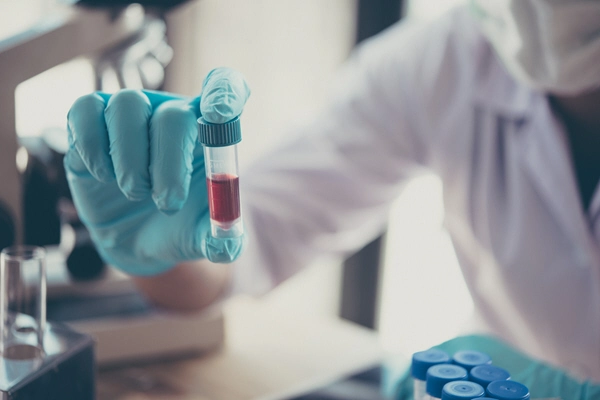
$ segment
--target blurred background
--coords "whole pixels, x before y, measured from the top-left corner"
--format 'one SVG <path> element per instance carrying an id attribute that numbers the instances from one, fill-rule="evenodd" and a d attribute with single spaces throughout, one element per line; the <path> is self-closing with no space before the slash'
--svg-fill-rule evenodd
<path id="1" fill-rule="evenodd" d="M 138 41 L 153 45 L 146 50 L 152 57 L 139 56 L 135 63 L 143 73 L 129 73 L 127 61 L 135 57 L 120 47 L 100 58 L 82 54 L 19 83 L 14 91 L 14 110 L 16 131 L 21 143 L 44 136 L 58 147 L 64 146 L 64 131 L 67 112 L 76 98 L 100 87 L 110 92 L 124 85 L 131 87 L 142 85 L 193 96 L 200 93 L 204 76 L 214 67 L 228 66 L 243 72 L 252 89 L 252 96 L 244 113 L 244 134 L 246 139 L 240 148 L 241 171 L 281 139 L 292 125 L 319 109 L 327 97 L 330 84 L 340 64 L 344 62 L 358 41 L 370 33 L 360 32 L 360 12 L 368 1 L 350 0 L 195 0 L 166 11 L 157 11 L 146 24 L 156 21 Z M 387 234 L 364 252 L 349 260 L 322 260 L 270 293 L 269 299 L 290 313 L 302 312 L 313 314 L 342 316 L 379 330 L 385 347 L 390 351 L 408 354 L 456 336 L 472 312 L 472 303 L 464 285 L 450 241 L 443 229 L 442 184 L 433 176 L 424 176 L 412 181 L 394 207 Z M 36 0 L 0 0 L 0 52 L 10 47 L 10 41 L 26 32 L 56 23 L 48 16 L 65 2 Z M 385 7 L 399 10 L 390 18 L 434 18 L 462 0 L 409 0 L 400 6 L 394 1 L 372 1 L 372 7 Z M 443 292 L 450 301 L 441 304 L 427 300 L 426 293 Z M 11 73 L 18 75 L 19 66 L 1 66 L 3 80 Z M 133 6 L 125 11 L 135 19 L 144 18 L 139 7 Z M 122 68 L 120 73 L 114 66 L 117 61 Z M 6 185 L 0 191 L 11 190 Z"/>

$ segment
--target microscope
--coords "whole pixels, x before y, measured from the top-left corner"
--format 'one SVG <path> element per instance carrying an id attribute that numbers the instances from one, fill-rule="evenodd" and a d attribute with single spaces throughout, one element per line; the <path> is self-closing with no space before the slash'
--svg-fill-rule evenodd
<path id="1" fill-rule="evenodd" d="M 66 149 L 66 131 L 55 131 L 41 138 L 19 138 L 16 126 L 16 106 L 15 93 L 18 85 L 41 73 L 78 57 L 86 57 L 92 63 L 96 90 L 106 90 L 109 83 L 118 88 L 161 89 L 166 67 L 174 53 L 166 38 L 165 11 L 188 0 L 151 0 L 134 2 L 123 0 L 88 0 L 76 2 L 56 2 L 51 11 L 34 26 L 7 38 L 0 38 L 0 183 L 0 249 L 17 244 L 44 246 L 47 252 L 47 342 L 57 343 L 53 360 L 72 361 L 80 364 L 79 372 L 90 371 L 93 390 L 93 368 L 89 368 L 90 362 L 106 365 L 127 361 L 202 352 L 217 346 L 222 342 L 224 331 L 223 317 L 219 309 L 196 315 L 174 315 L 154 309 L 137 291 L 129 278 L 103 263 L 93 245 L 73 206 L 62 166 L 62 158 Z M 59 377 L 44 365 L 24 368 L 6 391 L 0 370 L 0 400 L 16 398 L 31 398 L 24 395 L 17 396 L 16 388 L 32 382 L 50 388 L 66 376 Z M 69 349 L 81 349 L 85 357 L 79 357 Z M 87 382 L 85 376 L 80 376 L 81 382 Z M 95 355 L 90 352 L 95 343 Z"/>

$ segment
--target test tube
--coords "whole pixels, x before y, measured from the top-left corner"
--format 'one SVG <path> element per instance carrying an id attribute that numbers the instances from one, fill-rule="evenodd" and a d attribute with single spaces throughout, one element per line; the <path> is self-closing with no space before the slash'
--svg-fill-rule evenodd
<path id="1" fill-rule="evenodd" d="M 452 363 L 453 363 L 462 367 L 469 371 L 474 367 L 480 365 L 491 364 L 492 360 L 490 356 L 484 353 L 478 351 L 468 350 L 460 351 L 455 353 L 452 358 Z"/>
<path id="2" fill-rule="evenodd" d="M 4 249 L 0 254 L 0 353 L 3 358 L 20 360 L 40 358 L 44 353 L 44 336 L 46 328 L 46 265 L 45 260 L 46 254 L 44 248 L 33 246 L 17 246 Z"/>
<path id="3" fill-rule="evenodd" d="M 446 352 L 436 349 L 430 349 L 428 350 L 414 353 L 412 357 L 411 369 L 411 373 L 413 380 L 413 394 L 414 400 L 425 400 L 426 396 L 426 384 L 427 370 L 434 365 L 450 362 L 450 357 Z"/>
<path id="4" fill-rule="evenodd" d="M 485 389 L 491 382 L 499 380 L 508 380 L 511 378 L 510 373 L 506 370 L 502 368 L 492 365 L 480 365 L 472 368 L 469 372 L 469 380 L 476 383 L 480 385 Z"/>
<path id="5" fill-rule="evenodd" d="M 480 385 L 476 383 L 468 381 L 454 381 L 448 383 L 444 385 L 442 392 L 441 400 L 468 400 L 479 399 L 483 397 L 485 393 L 484 388 Z"/>
<path id="6" fill-rule="evenodd" d="M 241 140 L 240 118 L 238 117 L 224 124 L 212 124 L 202 118 L 198 118 L 199 134 L 199 140 L 204 147 L 206 179 L 211 228 L 211 236 L 218 238 L 235 238 L 243 235 L 243 225 L 241 215 L 241 208 L 239 188 L 239 179 L 237 155 L 237 145 Z"/>
<path id="7" fill-rule="evenodd" d="M 486 395 L 494 399 L 501 400 L 530 400 L 530 393 L 528 387 L 518 382 L 509 380 L 501 380 L 499 381 L 494 381 L 489 384 L 486 390 Z"/>
<path id="8" fill-rule="evenodd" d="M 457 381 L 463 381 L 467 380 L 467 370 L 457 365 L 449 364 L 439 364 L 431 367 L 427 370 L 426 387 L 426 392 L 427 394 L 426 399 L 431 400 L 437 400 L 441 399 L 444 385 L 450 382 Z"/>

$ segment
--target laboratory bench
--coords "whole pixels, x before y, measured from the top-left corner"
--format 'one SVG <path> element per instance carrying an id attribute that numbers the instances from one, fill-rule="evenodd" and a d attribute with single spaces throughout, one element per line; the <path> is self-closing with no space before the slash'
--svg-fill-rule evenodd
<path id="1" fill-rule="evenodd" d="M 97 381 L 98 400 L 138 400 L 151 399 L 174 400 L 210 400 L 287 399 L 360 371 L 367 370 L 381 361 L 383 354 L 376 334 L 372 331 L 333 317 L 329 318 L 287 312 L 284 307 L 264 300 L 243 297 L 232 300 L 224 304 L 226 333 L 224 342 L 220 347 L 204 354 L 180 358 L 101 369 Z"/>

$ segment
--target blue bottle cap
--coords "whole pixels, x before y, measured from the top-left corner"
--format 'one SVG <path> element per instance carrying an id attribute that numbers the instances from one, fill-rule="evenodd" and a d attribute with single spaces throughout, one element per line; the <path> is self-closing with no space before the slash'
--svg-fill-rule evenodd
<path id="1" fill-rule="evenodd" d="M 476 351 L 467 350 L 465 351 L 460 351 L 454 354 L 452 361 L 453 363 L 462 367 L 468 370 L 478 365 L 486 364 L 490 364 L 492 360 L 490 356 L 484 353 Z"/>
<path id="2" fill-rule="evenodd" d="M 482 397 L 485 394 L 484 389 L 482 386 L 476 383 L 467 381 L 454 381 L 448 383 L 443 387 L 441 399 L 444 400 L 470 400 Z"/>
<path id="3" fill-rule="evenodd" d="M 459 366 L 451 364 L 439 364 L 431 367 L 427 370 L 426 385 L 426 392 L 430 395 L 437 398 L 441 398 L 443 388 L 445 384 L 453 381 L 466 380 L 467 378 L 467 371 L 463 368 Z"/>
<path id="4" fill-rule="evenodd" d="M 412 357 L 411 374 L 413 378 L 425 381 L 427 376 L 427 371 L 431 366 L 444 363 L 449 363 L 450 359 L 449 355 L 445 352 L 437 349 L 430 349 L 428 350 L 414 353 Z"/>
<path id="5" fill-rule="evenodd" d="M 239 116 L 230 121 L 222 124 L 213 124 L 208 122 L 202 118 L 197 119 L 199 135 L 199 141 L 204 145 L 210 147 L 221 147 L 228 146 L 239 143 L 241 140 L 241 128 L 240 119 Z"/>
<path id="6" fill-rule="evenodd" d="M 518 382 L 509 380 L 504 380 L 500 381 L 495 381 L 490 383 L 487 388 L 486 391 L 487 396 L 491 397 L 498 400 L 529 400 L 530 396 L 529 389 L 524 385 Z"/>
<path id="7" fill-rule="evenodd" d="M 501 380 L 510 380 L 510 373 L 506 370 L 502 368 L 492 365 L 480 365 L 472 368 L 469 372 L 469 380 L 477 383 L 485 388 L 491 382 Z"/>

